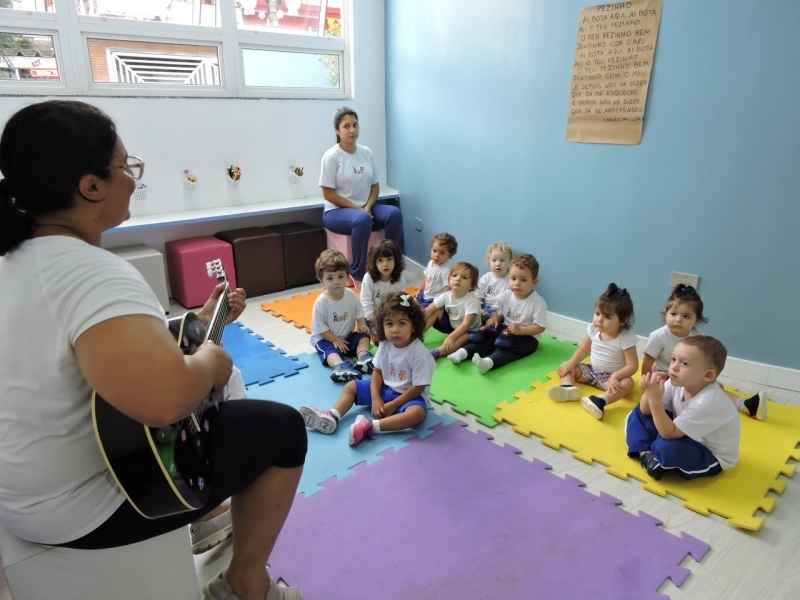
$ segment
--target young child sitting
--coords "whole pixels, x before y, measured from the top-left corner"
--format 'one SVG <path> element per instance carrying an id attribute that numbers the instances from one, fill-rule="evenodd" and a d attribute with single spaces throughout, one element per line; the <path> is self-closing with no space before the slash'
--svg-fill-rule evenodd
<path id="1" fill-rule="evenodd" d="M 548 389 L 548 396 L 556 402 L 581 400 L 583 408 L 597 419 L 602 419 L 606 405 L 615 402 L 632 390 L 634 384 L 631 377 L 638 370 L 639 364 L 636 349 L 638 338 L 629 330 L 633 322 L 633 303 L 627 291 L 612 283 L 596 302 L 593 322 L 587 327 L 587 335 L 570 359 L 559 367 L 558 373 L 563 386 Z M 581 398 L 580 390 L 574 386 L 575 382 L 592 385 L 605 391 L 601 394 Z M 587 355 L 591 355 L 591 365 L 581 362 Z"/>
<path id="2" fill-rule="evenodd" d="M 455 237 L 448 233 L 443 232 L 434 236 L 431 241 L 431 259 L 424 270 L 423 281 L 415 296 L 422 308 L 427 308 L 435 298 L 441 295 L 447 290 L 449 267 L 447 263 L 457 252 L 458 245 Z"/>
<path id="3" fill-rule="evenodd" d="M 701 335 L 694 325 L 707 323 L 708 319 L 703 316 L 703 302 L 694 287 L 678 284 L 668 299 L 663 314 L 666 324 L 650 334 L 644 352 L 641 371 L 642 375 L 655 370 L 664 372 L 668 371 L 673 350 L 680 341 L 687 337 Z M 759 420 L 765 420 L 767 415 L 767 400 L 764 392 L 759 392 L 746 399 L 726 391 L 727 395 L 739 411 Z"/>
<path id="4" fill-rule="evenodd" d="M 431 355 L 435 358 L 454 352 L 468 343 L 470 333 L 478 331 L 481 327 L 480 302 L 472 291 L 476 286 L 478 275 L 477 268 L 469 263 L 459 262 L 452 267 L 449 276 L 449 289 L 435 299 L 424 311 L 426 330 L 432 326 L 448 336 L 438 348 L 430 350 Z"/>
<path id="5" fill-rule="evenodd" d="M 366 321 L 373 343 L 377 343 L 378 339 L 373 317 L 381 302 L 382 297 L 393 291 L 405 292 L 406 282 L 403 275 L 404 263 L 402 252 L 396 243 L 390 240 L 381 240 L 373 245 L 369 251 L 367 261 L 367 271 L 363 279 L 360 295 L 361 303 L 364 309 Z"/>
<path id="6" fill-rule="evenodd" d="M 660 480 L 667 469 L 675 469 L 685 479 L 715 475 L 735 465 L 738 461 L 741 422 L 736 411 L 716 379 L 724 367 L 727 355 L 726 348 L 717 340 L 709 336 L 699 335 L 682 339 L 673 350 L 668 374 L 661 372 L 647 372 L 642 377 L 643 396 L 639 404 L 628 416 L 625 430 L 629 456 L 639 458 L 642 465 L 653 479 Z"/>
<path id="7" fill-rule="evenodd" d="M 324 290 L 315 301 L 312 316 L 312 332 L 310 341 L 316 350 L 322 362 L 333 368 L 330 376 L 333 381 L 343 382 L 362 378 L 362 372 L 370 372 L 373 357 L 369 351 L 368 329 L 365 322 L 363 309 L 356 294 L 346 287 L 349 274 L 349 265 L 343 253 L 333 250 L 324 250 L 316 261 L 315 268 L 318 280 L 322 283 Z M 355 364 L 344 358 L 357 358 Z"/>
<path id="8" fill-rule="evenodd" d="M 372 420 L 359 415 L 349 431 L 348 441 L 351 446 L 382 431 L 395 431 L 415 426 L 425 420 L 429 404 L 429 389 L 436 363 L 423 344 L 424 317 L 421 308 L 410 295 L 393 291 L 385 296 L 375 315 L 377 330 L 381 342 L 373 362 L 374 368 L 371 381 L 351 381 L 346 384 L 332 410 L 323 410 L 303 405 L 299 410 L 307 426 L 326 434 L 335 433 L 340 420 L 354 404 L 371 407 Z"/>
<path id="9" fill-rule="evenodd" d="M 510 263 L 513 257 L 513 250 L 511 246 L 503 242 L 495 242 L 488 247 L 485 261 L 486 265 L 490 267 L 490 271 L 482 276 L 478 283 L 476 294 L 482 304 L 482 311 L 487 317 L 491 315 L 495 303 L 501 293 L 509 289 L 509 271 Z"/>
<path id="10" fill-rule="evenodd" d="M 470 342 L 447 357 L 456 364 L 469 357 L 476 366 L 479 374 L 484 374 L 493 368 L 498 368 L 512 362 L 533 354 L 538 347 L 540 336 L 546 328 L 547 304 L 535 290 L 538 280 L 539 263 L 531 254 L 521 254 L 511 261 L 509 273 L 509 289 L 501 293 L 494 305 L 494 310 L 485 326 L 476 334 L 470 335 Z"/>

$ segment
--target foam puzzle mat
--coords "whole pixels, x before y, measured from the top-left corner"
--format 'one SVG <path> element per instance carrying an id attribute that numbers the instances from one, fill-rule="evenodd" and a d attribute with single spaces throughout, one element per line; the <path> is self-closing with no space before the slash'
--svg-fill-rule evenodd
<path id="1" fill-rule="evenodd" d="M 290 377 L 308 366 L 294 357 L 286 355 L 284 351 L 277 348 L 270 342 L 264 340 L 262 336 L 255 334 L 250 330 L 237 321 L 226 326 L 223 332 L 222 343 L 225 349 L 232 357 L 235 365 L 241 370 L 245 385 L 262 384 L 267 383 L 278 377 Z"/>
<path id="2" fill-rule="evenodd" d="M 637 460 L 628 457 L 624 434 L 625 419 L 641 396 L 637 374 L 635 388 L 630 398 L 621 400 L 608 407 L 602 420 L 596 420 L 584 410 L 579 402 L 555 403 L 547 395 L 547 389 L 560 383 L 556 371 L 531 385 L 533 391 L 517 393 L 515 403 L 499 402 L 494 419 L 507 422 L 520 434 L 540 436 L 543 443 L 555 449 L 563 447 L 571 451 L 574 457 L 586 463 L 597 462 L 606 466 L 608 472 L 623 479 L 631 477 L 644 483 L 644 489 L 663 497 L 670 494 L 684 501 L 684 506 L 705 516 L 712 512 L 726 518 L 731 525 L 748 530 L 759 530 L 765 518 L 756 515 L 758 509 L 771 513 L 776 497 L 768 496 L 769 492 L 783 492 L 787 482 L 778 476 L 792 477 L 797 467 L 788 460 L 800 460 L 800 407 L 768 402 L 768 420 L 761 422 L 739 413 L 742 423 L 739 461 L 736 466 L 717 476 L 686 481 L 668 472 L 660 482 L 650 478 Z M 595 392 L 595 388 L 579 385 L 584 395 Z M 736 389 L 725 387 L 736 393 Z"/>
<path id="3" fill-rule="evenodd" d="M 570 358 L 576 349 L 576 344 L 572 342 L 560 341 L 549 335 L 542 335 L 539 347 L 533 355 L 489 372 L 484 375 L 479 375 L 474 364 L 469 359 L 455 365 L 444 357 L 438 359 L 431 387 L 431 399 L 438 403 L 448 402 L 458 414 L 472 413 L 480 423 L 488 427 L 495 427 L 498 423 L 492 416 L 495 412 L 497 403 L 518 391 L 528 389 L 531 383 L 551 371 Z M 446 336 L 432 329 L 425 333 L 425 345 L 430 348 L 438 346 Z"/>
<path id="4" fill-rule="evenodd" d="M 646 600 L 666 597 L 657 591 L 667 578 L 680 587 L 691 571 L 678 565 L 688 555 L 701 562 L 710 546 L 684 533 L 679 537 L 657 527 L 662 523 L 645 513 L 631 514 L 618 507 L 620 501 L 604 493 L 599 497 L 581 489 L 582 483 L 569 476 L 563 479 L 547 471 L 549 466 L 538 460 L 531 462 L 518 456 L 515 447 L 494 445 L 486 432 L 473 433 L 456 424 L 434 426 L 435 434 L 423 440 L 414 437 L 403 451 L 386 450 L 379 464 L 357 464 L 355 475 L 342 481 L 324 481 L 325 493 L 296 499 L 270 560 L 272 573 L 301 589 L 306 600 L 337 598 L 394 600 L 442 598 L 546 598 L 550 599 L 603 598 Z"/>
<path id="5" fill-rule="evenodd" d="M 382 433 L 354 447 L 348 446 L 348 428 L 359 414 L 368 415 L 366 407 L 354 407 L 341 420 L 338 430 L 333 435 L 325 435 L 313 430 L 308 430 L 308 452 L 304 469 L 298 488 L 298 493 L 309 497 L 323 490 L 319 484 L 333 477 L 344 479 L 353 474 L 351 467 L 362 462 L 372 464 L 382 459 L 381 452 L 391 448 L 398 450 L 408 445 L 408 439 L 415 435 L 426 437 L 432 433 L 431 428 L 438 423 L 452 423 L 455 419 L 448 415 L 438 415 L 430 410 L 425 421 L 417 427 L 403 431 Z M 248 398 L 274 400 L 297 408 L 306 404 L 326 409 L 332 407 L 341 392 L 343 384 L 332 382 L 329 377 L 331 369 L 322 366 L 316 352 L 299 357 L 311 366 L 300 372 L 299 376 L 288 379 L 276 379 L 267 385 L 248 387 Z"/>

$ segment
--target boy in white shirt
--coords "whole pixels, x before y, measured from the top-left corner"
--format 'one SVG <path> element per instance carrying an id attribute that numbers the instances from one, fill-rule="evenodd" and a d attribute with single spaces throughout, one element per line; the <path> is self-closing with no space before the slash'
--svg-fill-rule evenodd
<path id="1" fill-rule="evenodd" d="M 315 262 L 315 268 L 318 280 L 323 284 L 324 289 L 315 302 L 312 315 L 312 333 L 310 341 L 316 350 L 322 362 L 333 368 L 330 378 L 337 382 L 345 382 L 355 379 L 361 379 L 363 373 L 372 372 L 372 355 L 369 351 L 369 330 L 366 324 L 363 308 L 357 295 L 346 287 L 349 271 L 347 260 L 341 252 L 326 249 Z M 355 364 L 345 358 L 357 358 Z"/>
<path id="2" fill-rule="evenodd" d="M 443 232 L 434 236 L 431 241 L 431 258 L 424 271 L 423 282 L 415 294 L 415 298 L 423 309 L 427 308 L 435 298 L 441 295 L 448 290 L 448 280 L 450 269 L 447 263 L 456 253 L 458 246 L 455 237 L 448 233 Z"/>
<path id="3" fill-rule="evenodd" d="M 644 373 L 642 380 L 643 396 L 639 404 L 629 415 L 626 421 L 626 440 L 631 458 L 638 455 L 642 465 L 653 479 L 660 480 L 667 469 L 675 469 L 685 479 L 715 475 L 736 465 L 739 456 L 740 420 L 737 411 L 716 379 L 724 367 L 727 353 L 723 345 L 714 337 L 699 335 L 682 339 L 673 351 L 668 373 Z"/>

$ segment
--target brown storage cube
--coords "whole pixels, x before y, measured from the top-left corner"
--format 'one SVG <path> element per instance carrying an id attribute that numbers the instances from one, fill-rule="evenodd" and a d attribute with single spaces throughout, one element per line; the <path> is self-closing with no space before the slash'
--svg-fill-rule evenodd
<path id="1" fill-rule="evenodd" d="M 232 245 L 236 272 L 236 279 L 239 287 L 244 288 L 249 297 L 258 296 L 286 289 L 284 274 L 284 259 L 281 235 L 271 229 L 258 227 L 245 228 L 218 232 L 216 237 Z"/>
<path id="2" fill-rule="evenodd" d="M 294 222 L 280 225 L 271 225 L 270 229 L 282 234 L 285 278 L 287 288 L 310 284 L 317 281 L 314 265 L 321 252 L 327 248 L 325 230 L 303 222 Z"/>

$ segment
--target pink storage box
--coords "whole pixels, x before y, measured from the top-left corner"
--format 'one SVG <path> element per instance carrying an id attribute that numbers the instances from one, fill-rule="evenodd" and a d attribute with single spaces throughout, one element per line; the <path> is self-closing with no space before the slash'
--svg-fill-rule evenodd
<path id="1" fill-rule="evenodd" d="M 325 230 L 327 241 L 327 248 L 342 252 L 347 259 L 348 263 L 352 263 L 351 236 L 338 234 L 331 231 L 326 228 Z M 367 251 L 375 242 L 385 239 L 384 230 L 372 231 L 367 246 Z"/>
<path id="2" fill-rule="evenodd" d="M 206 302 L 217 283 L 216 278 L 207 276 L 206 264 L 216 259 L 221 259 L 227 278 L 232 289 L 236 288 L 235 266 L 232 247 L 229 243 L 212 236 L 205 236 L 171 241 L 165 244 L 166 259 L 172 296 L 185 307 L 190 308 L 200 307 Z"/>

